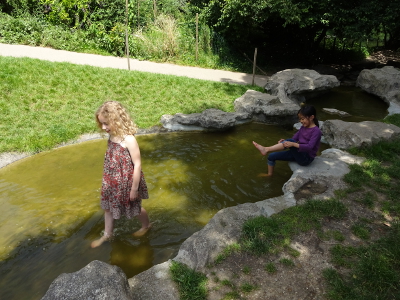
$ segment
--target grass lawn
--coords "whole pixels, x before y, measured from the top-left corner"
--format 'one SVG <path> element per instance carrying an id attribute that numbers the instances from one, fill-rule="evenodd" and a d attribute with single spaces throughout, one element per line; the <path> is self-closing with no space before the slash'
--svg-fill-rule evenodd
<path id="1" fill-rule="evenodd" d="M 233 101 L 244 94 L 249 89 L 262 91 L 261 87 L 256 87 L 200 80 L 190 78 L 114 69 L 50 62 L 27 58 L 0 57 L 0 128 L 3 136 L 0 142 L 0 152 L 16 151 L 21 152 L 36 152 L 52 148 L 58 144 L 75 138 L 84 133 L 90 133 L 96 131 L 94 119 L 94 112 L 104 101 L 111 100 L 121 101 L 129 110 L 139 128 L 148 128 L 159 124 L 162 115 L 167 114 L 200 112 L 209 108 L 215 108 L 229 112 L 233 112 Z"/>

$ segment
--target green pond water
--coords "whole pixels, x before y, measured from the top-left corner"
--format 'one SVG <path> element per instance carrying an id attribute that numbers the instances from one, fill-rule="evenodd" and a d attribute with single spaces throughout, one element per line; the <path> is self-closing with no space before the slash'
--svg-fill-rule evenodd
<path id="1" fill-rule="evenodd" d="M 101 260 L 122 268 L 129 278 L 175 256 L 184 240 L 204 226 L 219 209 L 244 203 L 253 202 L 281 195 L 283 185 L 292 174 L 286 162 L 278 162 L 274 177 L 266 179 L 257 175 L 266 171 L 266 158 L 260 155 L 250 142 L 254 140 L 264 145 L 275 143 L 281 138 L 291 137 L 295 131 L 273 126 L 253 123 L 239 126 L 225 133 L 175 133 L 141 136 L 137 137 L 141 150 L 143 170 L 149 187 L 150 199 L 143 200 L 143 206 L 148 212 L 154 226 L 146 236 L 136 240 L 130 235 L 141 226 L 137 220 L 120 219 L 115 222 L 115 240 L 95 249 L 90 249 L 90 242 L 100 236 L 104 227 L 103 213 L 99 205 L 103 161 L 107 140 L 94 140 L 41 153 L 19 161 L 0 169 L 0 200 L 2 211 L 0 218 L 0 299 L 39 299 L 44 295 L 52 281 L 62 273 L 76 272 L 93 260 Z M 321 112 L 322 106 L 350 112 L 354 117 L 342 119 L 349 121 L 378 120 L 387 115 L 387 105 L 380 100 L 357 89 L 339 88 L 330 94 L 306 102 L 316 105 L 320 120 L 338 118 Z M 327 145 L 322 145 L 321 150 L 325 149 Z"/>

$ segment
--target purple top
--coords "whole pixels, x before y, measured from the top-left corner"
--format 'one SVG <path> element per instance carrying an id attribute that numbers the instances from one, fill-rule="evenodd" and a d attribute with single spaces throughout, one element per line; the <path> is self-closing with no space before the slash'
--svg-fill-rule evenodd
<path id="1" fill-rule="evenodd" d="M 314 159 L 316 155 L 320 145 L 320 141 L 321 139 L 322 133 L 318 126 L 317 126 L 310 128 L 306 128 L 302 126 L 299 130 L 293 137 L 294 140 L 298 141 L 299 145 L 299 152 L 307 152 Z"/>

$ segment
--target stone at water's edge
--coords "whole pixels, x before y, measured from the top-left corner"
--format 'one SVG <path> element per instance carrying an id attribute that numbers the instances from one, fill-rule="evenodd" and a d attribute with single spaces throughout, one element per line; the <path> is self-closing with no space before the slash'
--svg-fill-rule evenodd
<path id="1" fill-rule="evenodd" d="M 369 93 L 373 94 L 379 97 L 385 101 L 389 106 L 388 110 L 390 115 L 400 113 L 400 70 L 395 68 L 392 66 L 385 66 L 384 68 L 378 69 L 367 70 L 367 69 L 361 71 L 358 77 L 356 82 L 356 86 L 360 87 L 365 91 Z"/>
<path id="2" fill-rule="evenodd" d="M 268 124 L 284 125 L 293 124 L 297 119 L 296 115 L 300 107 L 297 103 L 282 103 L 278 97 L 252 90 L 247 90 L 245 94 L 234 101 L 234 107 L 236 112 L 249 114 L 252 120 Z"/>
<path id="3" fill-rule="evenodd" d="M 248 113 L 229 113 L 222 111 L 218 109 L 207 109 L 200 113 L 186 114 L 178 113 L 174 115 L 163 115 L 161 118 L 161 122 L 165 128 L 174 131 L 182 130 L 193 131 L 200 131 L 204 130 L 217 131 L 223 131 L 228 129 L 234 126 L 245 123 L 251 121 L 250 117 Z"/>
<path id="4" fill-rule="evenodd" d="M 335 109 L 331 108 L 323 108 L 322 111 L 323 111 L 330 114 L 336 114 L 340 116 L 341 117 L 347 117 L 352 116 L 349 113 Z"/>
<path id="5" fill-rule="evenodd" d="M 151 299 L 158 300 L 180 300 L 179 293 L 174 282 L 172 281 L 170 273 L 171 260 L 167 260 L 169 261 L 154 266 L 148 270 L 137 275 L 129 279 L 129 284 L 133 294 L 132 300 L 146 300 Z"/>
<path id="6" fill-rule="evenodd" d="M 322 75 L 314 70 L 304 69 L 288 69 L 276 73 L 270 77 L 264 88 L 273 95 L 277 95 L 282 103 L 292 103 L 294 102 L 298 104 L 305 101 L 308 98 L 318 95 L 322 92 L 339 86 L 340 84 L 339 80 L 334 75 Z"/>
<path id="7" fill-rule="evenodd" d="M 378 142 L 400 137 L 400 128 L 392 124 L 387 124 L 380 122 L 366 121 L 358 123 L 354 122 L 346 122 L 339 120 L 326 120 L 321 130 L 325 141 L 330 145 L 342 149 L 348 149 L 354 147 L 360 147 L 369 146 Z"/>
<path id="8" fill-rule="evenodd" d="M 234 126 L 248 122 L 255 121 L 268 124 L 283 125 L 292 125 L 296 120 L 296 116 L 300 107 L 299 104 L 307 98 L 341 85 L 338 80 L 334 75 L 321 75 L 314 70 L 302 69 L 289 69 L 277 73 L 269 78 L 265 87 L 272 95 L 251 90 L 246 91 L 244 95 L 238 98 L 234 101 L 235 113 L 229 113 L 216 109 L 208 109 L 200 113 L 186 114 L 178 113 L 174 115 L 162 115 L 161 122 L 166 129 L 173 131 L 200 131 L 204 130 L 219 131 L 226 130 Z"/>
<path id="9" fill-rule="evenodd" d="M 100 261 L 94 260 L 85 267 L 78 271 L 73 273 L 65 273 L 58 276 L 52 283 L 42 300 L 86 300 L 90 299 L 94 300 L 107 299 L 132 300 L 133 294 L 130 288 L 125 274 L 119 267 L 110 265 Z"/>

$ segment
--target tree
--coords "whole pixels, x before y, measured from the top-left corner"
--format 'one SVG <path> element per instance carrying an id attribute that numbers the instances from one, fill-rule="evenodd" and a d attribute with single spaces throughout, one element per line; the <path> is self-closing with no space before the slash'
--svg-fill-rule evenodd
<path id="1" fill-rule="evenodd" d="M 243 47 L 254 46 L 276 48 L 281 54 L 286 51 L 286 56 L 294 54 L 307 56 L 311 59 L 319 47 L 321 42 L 328 32 L 341 40 L 346 39 L 358 39 L 366 38 L 383 30 L 389 33 L 391 41 L 398 41 L 399 31 L 399 24 L 396 20 L 400 14 L 400 0 L 355 0 L 351 1 L 335 0 L 318 1 L 314 0 L 211 0 L 202 9 L 202 15 L 205 20 L 218 31 L 224 34 L 230 42 Z M 205 1 L 195 1 L 204 5 Z"/>

